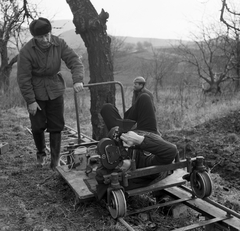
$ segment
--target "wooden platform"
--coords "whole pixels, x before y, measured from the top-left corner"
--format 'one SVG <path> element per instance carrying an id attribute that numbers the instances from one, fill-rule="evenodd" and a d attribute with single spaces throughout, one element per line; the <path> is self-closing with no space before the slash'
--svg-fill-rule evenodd
<path id="1" fill-rule="evenodd" d="M 59 166 L 58 165 L 57 170 L 60 174 L 66 181 L 73 190 L 80 200 L 84 200 L 86 199 L 93 198 L 94 196 L 93 192 L 90 191 L 88 187 L 84 181 L 84 179 L 91 179 L 97 184 L 96 179 L 95 181 L 95 176 L 94 174 L 90 174 L 89 178 L 88 175 L 87 177 L 84 171 L 74 170 L 69 170 L 67 166 Z"/>
<path id="2" fill-rule="evenodd" d="M 80 200 L 84 200 L 89 199 L 95 197 L 94 194 L 94 189 L 97 184 L 97 182 L 95 179 L 95 175 L 96 174 L 92 173 L 88 176 L 87 177 L 84 171 L 70 170 L 65 166 L 60 166 L 56 168 L 58 169 L 57 170 L 60 174 L 66 181 L 73 190 Z M 159 190 L 185 184 L 186 181 L 182 179 L 182 176 L 186 174 L 187 172 L 181 169 L 176 169 L 174 173 L 160 181 L 149 186 L 131 190 L 128 190 L 127 193 L 129 195 L 135 195 L 142 194 L 147 192 Z M 89 189 L 89 187 L 86 183 L 88 180 L 90 186 L 91 183 L 91 189 Z"/>

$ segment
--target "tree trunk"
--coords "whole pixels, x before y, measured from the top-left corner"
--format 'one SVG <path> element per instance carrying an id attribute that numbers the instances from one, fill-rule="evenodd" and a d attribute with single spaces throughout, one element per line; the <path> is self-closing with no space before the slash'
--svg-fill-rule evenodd
<path id="1" fill-rule="evenodd" d="M 9 80 L 11 71 L 7 68 L 5 67 L 1 67 L 0 70 L 0 95 L 2 95 L 8 91 L 9 87 Z"/>
<path id="2" fill-rule="evenodd" d="M 157 103 L 159 103 L 159 98 L 158 91 L 159 81 L 156 77 L 155 82 L 154 89 Z"/>
<path id="3" fill-rule="evenodd" d="M 13 64 L 17 62 L 17 54 L 8 64 L 8 55 L 7 48 L 4 43 L 1 48 L 1 58 L 2 62 L 0 68 L 0 95 L 5 93 L 9 90 L 10 80 L 10 76 L 12 69 Z"/>
<path id="4" fill-rule="evenodd" d="M 235 92 L 238 92 L 240 89 L 240 44 L 239 40 L 237 40 L 236 55 L 236 59 L 237 61 L 236 66 L 235 70 L 236 68 L 237 79 L 235 81 Z"/>
<path id="5" fill-rule="evenodd" d="M 212 82 L 209 87 L 208 89 L 204 90 L 204 94 L 208 94 L 213 95 L 221 94 L 221 89 L 218 82 Z"/>
<path id="6" fill-rule="evenodd" d="M 235 92 L 239 92 L 240 88 L 240 68 L 238 67 L 237 66 L 236 73 L 237 73 L 237 77 L 235 81 L 235 90 L 234 88 Z"/>
<path id="7" fill-rule="evenodd" d="M 104 10 L 98 15 L 95 9 L 89 0 L 67 0 L 73 14 L 73 22 L 76 28 L 76 33 L 81 35 L 87 49 L 88 55 L 90 75 L 90 83 L 95 83 L 99 82 L 112 81 L 114 80 L 113 71 L 113 65 L 111 55 L 110 45 L 111 41 L 110 37 L 106 34 L 106 25 L 107 19 L 109 15 Z M 93 87 L 90 88 L 91 101 L 91 105 L 90 112 L 91 110 L 92 134 L 92 138 L 98 140 L 106 136 L 106 132 L 104 124 L 102 119 L 99 113 L 104 103 L 108 102 L 115 104 L 115 86 L 109 85 L 103 86 Z"/>

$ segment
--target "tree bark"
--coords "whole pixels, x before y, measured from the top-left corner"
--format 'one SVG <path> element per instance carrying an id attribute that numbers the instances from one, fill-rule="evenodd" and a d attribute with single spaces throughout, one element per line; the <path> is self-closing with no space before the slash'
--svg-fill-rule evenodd
<path id="1" fill-rule="evenodd" d="M 114 80 L 113 71 L 113 65 L 110 46 L 111 40 L 106 31 L 106 23 L 109 16 L 103 9 L 99 15 L 89 0 L 67 0 L 67 1 L 73 14 L 73 22 L 76 28 L 76 33 L 80 35 L 84 42 L 87 49 L 88 55 L 89 66 L 90 74 L 90 83 L 105 82 Z M 115 104 L 115 86 L 111 85 L 92 87 L 90 89 L 91 101 L 91 105 L 90 109 L 91 113 L 92 133 L 92 138 L 98 140 L 106 136 L 106 130 L 102 119 L 99 113 L 104 103 L 108 102 Z"/>
<path id="2" fill-rule="evenodd" d="M 235 81 L 235 92 L 239 92 L 240 88 L 240 43 L 238 35 L 237 37 L 236 53 L 236 63 L 234 68 L 236 71 L 237 77 Z"/>
<path id="3" fill-rule="evenodd" d="M 1 59 L 0 74 L 0 95 L 4 94 L 5 93 L 9 90 L 10 80 L 10 76 L 12 69 L 13 64 L 17 62 L 17 54 L 14 58 L 13 57 L 9 63 L 8 62 L 8 53 L 6 44 L 8 43 L 4 43 L 2 44 L 1 45 L 1 50 L 0 55 L 1 53 Z"/>

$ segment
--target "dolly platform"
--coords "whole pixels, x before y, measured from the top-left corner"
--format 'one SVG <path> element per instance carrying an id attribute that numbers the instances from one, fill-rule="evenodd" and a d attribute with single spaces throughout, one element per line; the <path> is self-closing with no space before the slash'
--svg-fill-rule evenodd
<path id="1" fill-rule="evenodd" d="M 104 175 L 104 183 L 108 185 L 107 194 L 107 206 L 110 213 L 113 218 L 124 217 L 127 213 L 127 206 L 125 197 L 135 195 L 151 192 L 182 185 L 189 181 L 192 189 L 193 195 L 199 198 L 205 198 L 212 194 L 212 183 L 204 165 L 204 157 L 188 158 L 180 161 L 178 156 L 173 163 L 168 165 L 145 167 L 147 168 L 136 169 L 134 154 L 134 149 L 131 158 L 125 158 L 126 152 L 123 152 L 123 147 L 112 140 L 120 133 L 112 134 L 111 138 L 103 138 L 99 142 L 85 136 L 80 132 L 77 93 L 74 94 L 77 122 L 77 130 L 74 135 L 73 129 L 67 128 L 65 134 L 71 129 L 71 139 L 63 142 L 65 144 L 63 153 L 61 155 L 61 166 L 57 167 L 58 171 L 74 191 L 78 200 L 83 200 L 93 198 L 96 191 L 95 171 L 99 164 L 103 165 L 107 169 L 113 170 L 115 167 L 123 165 L 125 160 L 130 162 L 128 169 L 123 169 L 117 172 L 113 172 L 108 175 Z M 162 172 L 171 172 L 171 175 L 160 181 L 155 181 L 140 188 L 134 188 L 130 190 L 125 190 L 128 186 L 129 180 L 160 173 Z M 125 112 L 125 103 L 122 83 L 113 81 L 109 82 L 97 83 L 85 85 L 85 87 L 90 87 L 99 85 L 114 84 L 118 84 L 121 88 L 122 97 L 123 113 Z M 131 121 L 127 121 L 129 128 L 132 126 Z"/>

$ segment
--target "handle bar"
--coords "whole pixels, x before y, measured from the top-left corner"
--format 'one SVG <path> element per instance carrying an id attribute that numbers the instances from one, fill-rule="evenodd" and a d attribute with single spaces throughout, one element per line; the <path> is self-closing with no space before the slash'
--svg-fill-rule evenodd
<path id="1" fill-rule="evenodd" d="M 120 86 L 122 99 L 123 111 L 124 114 L 125 112 L 125 101 L 123 87 L 122 83 L 118 81 L 111 81 L 107 82 L 103 82 L 95 83 L 85 84 L 84 87 L 89 87 L 89 88 L 91 87 L 103 85 L 107 85 L 118 84 Z M 80 126 L 79 118 L 78 103 L 77 94 L 74 90 L 74 98 L 76 114 L 77 124 L 78 138 L 78 142 L 79 144 L 81 139 Z"/>

